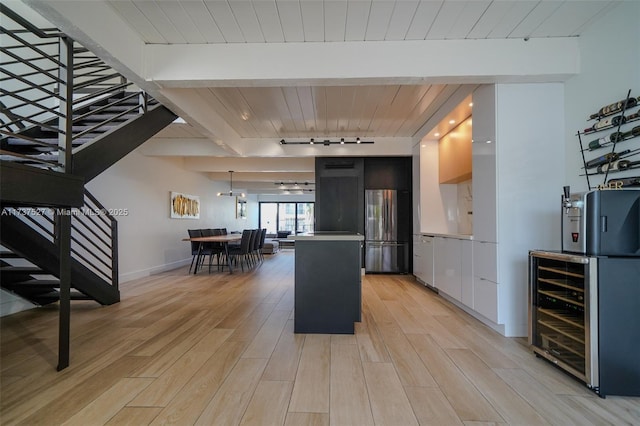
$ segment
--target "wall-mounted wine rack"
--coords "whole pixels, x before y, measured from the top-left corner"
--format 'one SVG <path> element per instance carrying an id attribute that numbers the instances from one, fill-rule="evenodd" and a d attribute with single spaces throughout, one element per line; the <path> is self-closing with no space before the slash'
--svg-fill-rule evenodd
<path id="1" fill-rule="evenodd" d="M 603 107 L 597 112 L 589 116 L 588 121 L 595 120 L 593 125 L 577 133 L 583 162 L 583 174 L 586 178 L 589 189 L 606 188 L 640 187 L 640 174 L 633 176 L 633 170 L 640 171 L 640 108 L 640 97 L 633 97 L 629 89 L 626 98 Z M 591 178 L 598 176 L 602 178 L 601 183 L 592 186 Z M 587 158 L 589 152 L 600 151 L 600 154 L 592 158 Z M 616 174 L 620 173 L 621 177 L 609 179 L 609 174 Z M 588 142 L 584 140 L 593 135 L 594 139 Z"/>

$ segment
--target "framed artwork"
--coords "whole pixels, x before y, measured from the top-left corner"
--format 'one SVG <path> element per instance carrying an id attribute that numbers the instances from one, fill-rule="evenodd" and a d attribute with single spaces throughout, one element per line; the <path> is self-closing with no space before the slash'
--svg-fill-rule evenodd
<path id="1" fill-rule="evenodd" d="M 240 219 L 246 219 L 247 217 L 247 203 L 246 199 L 240 197 L 236 197 L 236 217 Z"/>
<path id="2" fill-rule="evenodd" d="M 171 218 L 186 219 L 199 219 L 200 215 L 200 201 L 199 196 L 192 195 L 175 192 L 171 192 L 171 202 L 170 204 Z"/>

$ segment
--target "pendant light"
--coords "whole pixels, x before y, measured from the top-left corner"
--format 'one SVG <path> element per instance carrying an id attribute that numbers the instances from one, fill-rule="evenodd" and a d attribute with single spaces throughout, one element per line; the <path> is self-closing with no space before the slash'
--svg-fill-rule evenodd
<path id="1" fill-rule="evenodd" d="M 241 197 L 245 197 L 245 195 L 244 193 L 236 194 L 233 193 L 233 188 L 232 190 L 233 184 L 233 171 L 231 170 L 229 171 L 230 175 L 230 187 L 228 193 L 224 192 L 219 192 L 218 191 L 217 196 L 232 196 L 237 195 Z"/>

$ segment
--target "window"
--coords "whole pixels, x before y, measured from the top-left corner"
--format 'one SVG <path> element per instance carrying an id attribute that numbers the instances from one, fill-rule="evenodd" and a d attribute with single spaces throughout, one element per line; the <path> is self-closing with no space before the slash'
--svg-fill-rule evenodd
<path id="1" fill-rule="evenodd" d="M 259 202 L 259 227 L 267 229 L 267 234 L 276 234 L 277 231 L 291 231 L 292 234 L 296 234 L 314 231 L 315 214 L 314 213 L 314 202 Z"/>

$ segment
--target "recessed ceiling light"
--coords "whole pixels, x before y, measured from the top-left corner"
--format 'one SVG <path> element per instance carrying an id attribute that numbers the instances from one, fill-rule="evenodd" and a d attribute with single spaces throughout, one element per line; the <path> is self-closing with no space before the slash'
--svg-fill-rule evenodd
<path id="1" fill-rule="evenodd" d="M 439 137 L 440 135 L 441 134 L 437 132 L 435 133 L 434 134 L 435 137 Z"/>
<path id="2" fill-rule="evenodd" d="M 474 106 L 473 105 L 473 102 L 471 102 L 467 105 L 470 107 Z"/>
<path id="3" fill-rule="evenodd" d="M 486 143 L 489 144 L 493 142 L 491 140 L 487 140 Z"/>
<path id="4" fill-rule="evenodd" d="M 452 118 L 450 121 L 449 119 L 449 124 L 454 124 L 455 122 L 454 118 L 453 120 Z"/>

